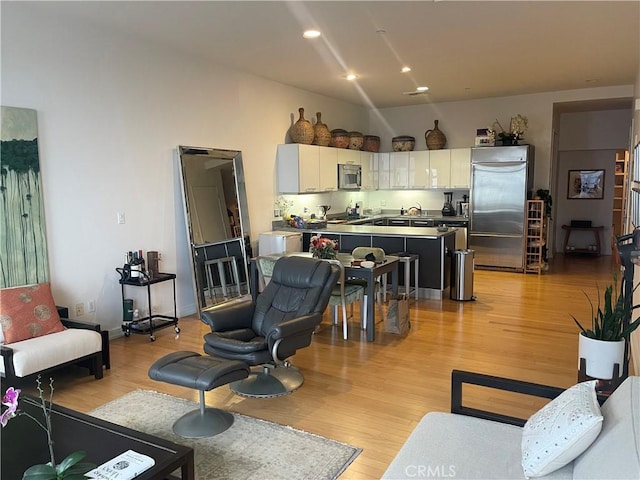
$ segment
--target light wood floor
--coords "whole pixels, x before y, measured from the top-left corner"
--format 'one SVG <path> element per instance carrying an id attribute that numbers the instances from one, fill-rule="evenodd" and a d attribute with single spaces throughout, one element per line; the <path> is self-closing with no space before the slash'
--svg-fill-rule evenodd
<path id="1" fill-rule="evenodd" d="M 540 275 L 485 271 L 475 271 L 475 302 L 421 300 L 410 308 L 412 331 L 404 338 L 382 332 L 382 326 L 378 323 L 375 343 L 367 343 L 354 321 L 351 326 L 349 340 L 343 341 L 340 329 L 331 326 L 327 315 L 311 346 L 295 355 L 291 360 L 305 375 L 305 384 L 290 396 L 271 399 L 249 399 L 233 395 L 227 386 L 206 394 L 208 404 L 252 416 L 288 425 L 360 447 L 364 450 L 342 477 L 346 479 L 379 478 L 418 421 L 428 411 L 449 411 L 451 369 L 469 370 L 565 387 L 575 384 L 577 375 L 577 329 L 569 314 L 589 321 L 591 311 L 582 291 L 596 295 L 596 282 L 601 286 L 610 282 L 613 269 L 610 258 L 561 257 L 551 264 L 550 272 Z M 172 329 L 158 330 L 156 342 L 152 343 L 143 334 L 111 340 L 112 367 L 99 382 L 74 368 L 57 375 L 54 401 L 60 404 L 85 412 L 135 389 L 150 389 L 198 401 L 197 391 L 149 380 L 147 369 L 157 358 L 176 350 L 202 351 L 202 339 L 207 327 L 194 317 L 180 320 L 181 336 L 176 339 Z M 526 417 L 542 405 L 520 396 L 500 396 L 488 391 L 470 390 L 469 397 L 479 406 L 492 406 L 510 414 Z"/>

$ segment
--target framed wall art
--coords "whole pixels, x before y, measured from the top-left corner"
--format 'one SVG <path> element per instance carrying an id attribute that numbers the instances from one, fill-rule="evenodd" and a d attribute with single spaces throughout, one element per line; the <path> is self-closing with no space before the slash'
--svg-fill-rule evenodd
<path id="1" fill-rule="evenodd" d="M 22 108 L 2 106 L 1 111 L 0 145 L 2 164 L 0 179 L 0 288 L 47 282 L 49 277 L 44 211 L 44 203 L 41 187 L 41 178 L 38 148 L 37 115 L 35 110 Z"/>
<path id="2" fill-rule="evenodd" d="M 568 174 L 567 199 L 604 199 L 604 182 L 605 170 L 569 170 Z"/>

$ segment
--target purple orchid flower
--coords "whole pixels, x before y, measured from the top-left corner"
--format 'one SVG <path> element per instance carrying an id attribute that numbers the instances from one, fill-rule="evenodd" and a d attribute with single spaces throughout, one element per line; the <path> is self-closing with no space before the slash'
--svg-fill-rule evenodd
<path id="1" fill-rule="evenodd" d="M 14 389 L 13 387 L 9 387 L 6 391 L 5 395 L 2 398 L 2 405 L 4 405 L 8 408 L 0 415 L 0 426 L 5 427 L 10 419 L 16 416 L 16 412 L 18 408 L 18 398 L 21 391 L 20 389 Z"/>

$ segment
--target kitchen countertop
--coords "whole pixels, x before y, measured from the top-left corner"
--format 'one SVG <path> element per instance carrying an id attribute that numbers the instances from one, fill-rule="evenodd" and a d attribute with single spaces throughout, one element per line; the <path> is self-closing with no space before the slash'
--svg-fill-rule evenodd
<path id="1" fill-rule="evenodd" d="M 439 232 L 436 228 L 430 227 L 413 227 L 391 226 L 360 225 L 338 224 L 328 224 L 326 228 L 298 229 L 290 227 L 277 228 L 283 231 L 310 232 L 316 232 L 336 234 L 355 234 L 379 236 L 416 237 L 427 238 L 438 238 L 449 235 L 454 234 L 457 228 L 451 226 L 447 232 Z"/>
<path id="2" fill-rule="evenodd" d="M 440 214 L 436 215 L 425 214 L 419 215 L 412 215 L 404 214 L 406 215 L 394 214 L 379 214 L 370 216 L 362 217 L 359 219 L 347 221 L 349 224 L 356 225 L 361 222 L 367 222 L 378 219 L 409 220 L 432 220 L 437 224 L 451 222 L 468 222 L 470 218 L 462 216 L 449 216 L 445 217 Z"/>

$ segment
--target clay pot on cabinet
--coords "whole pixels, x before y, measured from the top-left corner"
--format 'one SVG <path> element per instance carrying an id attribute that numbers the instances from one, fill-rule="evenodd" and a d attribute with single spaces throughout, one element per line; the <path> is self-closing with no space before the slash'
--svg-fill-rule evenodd
<path id="1" fill-rule="evenodd" d="M 362 150 L 369 152 L 373 152 L 375 153 L 379 151 L 380 143 L 380 137 L 372 135 L 365 135 L 363 138 L 363 145 Z"/>
<path id="2" fill-rule="evenodd" d="M 308 144 L 312 144 L 314 139 L 314 129 L 310 122 L 304 118 L 304 109 L 299 107 L 299 118 L 297 122 L 290 128 L 290 133 L 291 139 L 293 143 Z"/>
<path id="3" fill-rule="evenodd" d="M 349 145 L 349 149 L 356 150 L 361 150 L 363 146 L 364 140 L 363 134 L 359 132 L 355 131 L 351 131 L 353 132 L 349 132 L 350 141 Z"/>
<path id="4" fill-rule="evenodd" d="M 435 119 L 434 124 L 434 129 L 427 130 L 425 133 L 425 138 L 428 150 L 436 150 L 444 148 L 446 144 L 446 137 L 443 132 L 439 129 L 438 125 L 439 121 Z"/>
<path id="5" fill-rule="evenodd" d="M 328 146 L 330 142 L 331 138 L 331 133 L 326 124 L 322 123 L 321 118 L 321 112 L 316 112 L 317 119 L 316 123 L 314 127 L 314 139 L 313 144 L 321 146 Z"/>
<path id="6" fill-rule="evenodd" d="M 346 130 L 342 129 L 335 129 L 331 131 L 331 141 L 329 146 L 337 148 L 348 148 L 350 140 L 349 134 Z"/>
<path id="7" fill-rule="evenodd" d="M 393 137 L 392 142 L 392 147 L 395 152 L 413 151 L 415 144 L 415 138 L 410 136 L 399 136 L 397 137 Z"/>

